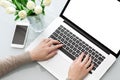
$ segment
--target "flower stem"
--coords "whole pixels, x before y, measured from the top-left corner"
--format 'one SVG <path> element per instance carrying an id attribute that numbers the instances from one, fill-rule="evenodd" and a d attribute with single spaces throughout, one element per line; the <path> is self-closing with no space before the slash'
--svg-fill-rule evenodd
<path id="1" fill-rule="evenodd" d="M 43 1 L 45 0 L 42 0 L 41 3 L 42 10 L 42 14 L 45 15 L 45 6 L 43 5 Z"/>

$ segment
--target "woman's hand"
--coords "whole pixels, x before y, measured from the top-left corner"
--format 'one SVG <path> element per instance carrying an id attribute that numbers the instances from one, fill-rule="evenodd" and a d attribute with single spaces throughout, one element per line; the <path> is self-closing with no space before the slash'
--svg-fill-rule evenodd
<path id="1" fill-rule="evenodd" d="M 68 74 L 68 78 L 71 80 L 82 80 L 86 77 L 89 72 L 90 71 L 91 71 L 94 65 L 92 64 L 91 63 L 91 57 L 88 56 L 90 55 L 86 55 L 86 56 L 83 61 L 83 57 L 85 56 L 83 52 L 78 58 L 74 60 L 74 61 L 70 67 Z"/>
<path id="2" fill-rule="evenodd" d="M 33 61 L 40 61 L 47 60 L 51 58 L 56 55 L 58 49 L 64 45 L 62 43 L 61 45 L 59 41 L 48 38 L 49 39 L 45 39 L 41 42 L 39 42 L 41 43 L 37 45 L 39 46 L 37 46 L 32 50 L 30 51 L 30 55 Z"/>

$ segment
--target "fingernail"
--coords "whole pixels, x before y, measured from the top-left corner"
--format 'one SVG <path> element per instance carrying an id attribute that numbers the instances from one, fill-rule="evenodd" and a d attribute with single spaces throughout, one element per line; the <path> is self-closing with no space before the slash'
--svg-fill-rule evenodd
<path id="1" fill-rule="evenodd" d="M 89 53 L 85 52 L 83 53 L 87 54 Z"/>
<path id="2" fill-rule="evenodd" d="M 84 52 L 81 53 L 84 54 Z"/>
<path id="3" fill-rule="evenodd" d="M 88 54 L 87 54 L 88 56 L 90 55 Z"/>

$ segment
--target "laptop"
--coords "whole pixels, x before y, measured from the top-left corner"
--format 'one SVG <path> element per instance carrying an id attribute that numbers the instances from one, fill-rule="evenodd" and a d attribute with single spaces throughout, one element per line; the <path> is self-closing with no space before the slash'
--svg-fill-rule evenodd
<path id="1" fill-rule="evenodd" d="M 120 18 L 119 13 L 120 15 L 120 3 L 115 0 L 68 0 L 64 8 L 59 17 L 54 20 L 47 28 L 45 31 L 40 34 L 36 40 L 32 42 L 28 48 L 26 50 L 32 49 L 44 38 L 52 38 L 59 41 L 65 45 L 59 50 L 57 55 L 51 59 L 47 61 L 37 62 L 41 65 L 47 70 L 54 76 L 58 79 L 60 80 L 64 80 L 67 78 L 68 72 L 70 66 L 73 61 L 77 57 L 82 53 L 80 52 L 86 52 L 86 54 L 89 54 L 92 58 L 92 62 L 95 64 L 92 70 L 91 69 L 91 73 L 89 73 L 85 79 L 86 80 L 97 80 L 101 79 L 101 78 L 110 67 L 111 67 L 118 57 L 120 53 L 120 40 L 119 33 L 120 35 L 119 29 L 120 23 L 119 25 Z"/>

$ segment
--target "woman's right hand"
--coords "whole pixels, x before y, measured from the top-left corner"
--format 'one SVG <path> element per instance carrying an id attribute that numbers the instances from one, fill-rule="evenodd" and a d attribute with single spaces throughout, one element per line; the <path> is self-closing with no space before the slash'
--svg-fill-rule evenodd
<path id="1" fill-rule="evenodd" d="M 68 79 L 73 80 L 82 80 L 86 77 L 89 72 L 90 71 L 91 71 L 94 65 L 95 64 L 91 64 L 91 60 L 92 62 L 91 57 L 89 57 L 88 53 L 84 59 L 83 58 L 85 55 L 83 52 L 79 57 L 74 60 L 70 67 L 68 74 Z"/>

